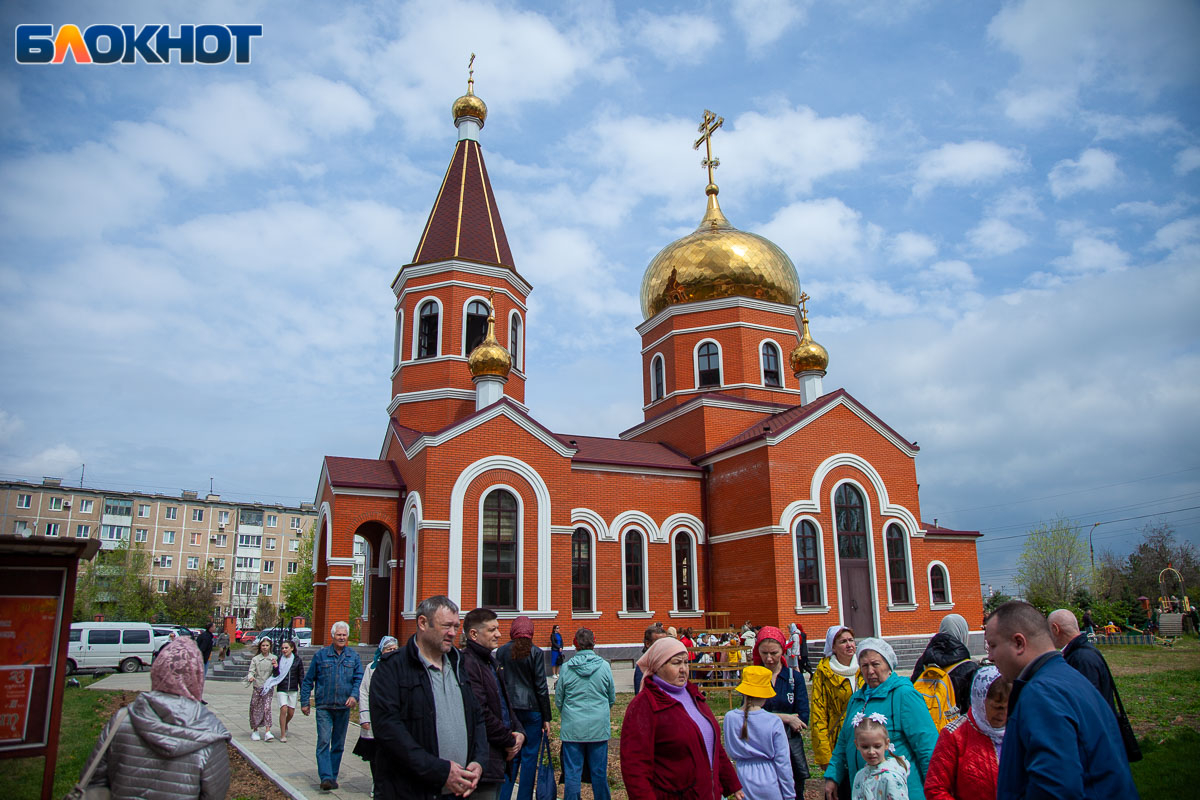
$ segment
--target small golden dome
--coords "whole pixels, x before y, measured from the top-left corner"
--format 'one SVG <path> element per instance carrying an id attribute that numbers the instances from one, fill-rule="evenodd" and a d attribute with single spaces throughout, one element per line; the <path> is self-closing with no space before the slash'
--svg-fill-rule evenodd
<path id="1" fill-rule="evenodd" d="M 487 108 L 485 102 L 475 95 L 473 89 L 473 63 L 476 55 L 472 52 L 469 67 L 469 76 L 466 94 L 456 99 L 452 106 L 452 115 L 455 123 L 463 117 L 472 117 L 478 120 L 482 129 L 487 116 Z"/>
<path id="2" fill-rule="evenodd" d="M 508 350 L 499 343 L 495 336 L 495 319 L 494 310 L 489 311 L 487 333 L 484 339 L 470 354 L 468 358 L 468 366 L 473 377 L 490 376 L 498 376 L 507 379 L 512 367 L 512 358 Z"/>
<path id="3" fill-rule="evenodd" d="M 798 275 L 792 262 L 782 249 L 764 237 L 734 228 L 724 216 L 717 201 L 718 187 L 711 183 L 706 188 L 708 207 L 699 227 L 693 232 L 664 247 L 649 264 L 644 273 L 640 295 L 643 314 L 648 319 L 671 305 L 735 296 L 795 305 L 800 292 Z"/>
<path id="4" fill-rule="evenodd" d="M 808 297 L 805 293 L 801 299 L 802 326 L 800 342 L 790 355 L 789 360 L 793 374 L 816 371 L 825 372 L 829 362 L 829 358 L 827 350 L 812 338 L 809 329 L 809 322 L 806 310 L 803 305 L 803 301 L 807 301 Z"/>

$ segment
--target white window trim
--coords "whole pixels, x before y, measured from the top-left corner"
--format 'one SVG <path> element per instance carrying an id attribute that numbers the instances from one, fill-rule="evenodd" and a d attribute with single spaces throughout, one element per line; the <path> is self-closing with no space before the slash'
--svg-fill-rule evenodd
<path id="1" fill-rule="evenodd" d="M 767 337 L 761 340 L 758 345 L 758 358 L 760 370 L 760 383 L 764 388 L 771 389 L 787 388 L 786 375 L 786 371 L 783 358 L 783 350 L 779 343 L 772 338 Z M 762 351 L 765 344 L 770 344 L 775 347 L 779 365 L 779 376 L 780 382 L 779 386 L 768 386 L 765 382 L 765 365 Z"/>
<path id="2" fill-rule="evenodd" d="M 30 509 L 32 502 L 32 494 L 22 494 L 18 493 L 18 497 L 17 508 L 22 509 Z M 24 504 L 22 504 L 21 500 L 25 500 Z"/>
<path id="3" fill-rule="evenodd" d="M 667 393 L 666 383 L 665 358 L 663 352 L 655 352 L 650 361 L 649 386 L 650 403 L 652 404 L 666 397 Z M 655 375 L 654 371 L 656 362 L 661 363 L 663 371 L 663 395 L 655 397 Z"/>
<path id="4" fill-rule="evenodd" d="M 402 614 L 415 614 L 417 589 L 416 585 L 418 560 L 418 532 L 422 519 L 422 508 L 420 494 L 415 491 L 409 493 L 405 504 L 401 535 L 405 540 L 403 563 L 404 575 L 404 593 Z"/>
<path id="5" fill-rule="evenodd" d="M 403 328 L 404 322 L 403 307 L 396 309 L 394 329 L 393 356 L 393 371 L 399 368 L 400 363 L 402 359 L 402 350 Z"/>
<path id="6" fill-rule="evenodd" d="M 473 295 L 464 302 L 462 308 L 460 339 L 460 346 L 459 350 L 464 358 L 470 355 L 466 349 L 466 344 L 467 310 L 471 303 L 476 301 L 480 302 L 489 309 L 489 314 L 493 314 L 494 310 L 485 296 Z M 485 338 L 486 336 L 486 324 L 485 326 Z"/>
<path id="7" fill-rule="evenodd" d="M 590 601 L 590 611 L 578 611 L 573 608 L 573 586 L 572 589 L 572 617 L 582 619 L 594 619 L 599 618 L 601 612 L 597 611 L 598 607 L 596 591 L 597 590 L 596 579 L 597 546 L 599 539 L 598 534 L 590 524 L 578 522 L 572 527 L 572 568 L 573 566 L 573 540 L 575 532 L 580 529 L 585 530 L 589 537 L 589 559 L 591 596 Z"/>
<path id="8" fill-rule="evenodd" d="M 885 569 L 885 577 L 887 588 L 888 604 L 886 608 L 890 611 L 912 611 L 918 608 L 915 598 L 915 583 L 913 579 L 911 549 L 911 534 L 898 519 L 884 520 L 881 526 L 882 532 L 881 544 Z M 892 596 L 892 585 L 887 545 L 887 531 L 892 525 L 896 525 L 902 533 L 905 558 L 910 601 L 903 603 L 896 603 Z"/>
<path id="9" fill-rule="evenodd" d="M 438 329 L 437 346 L 432 357 L 442 356 L 443 334 L 445 319 L 443 304 L 437 296 L 427 295 L 418 300 L 414 307 L 415 311 L 413 316 L 412 325 L 411 360 L 418 361 L 420 310 L 427 301 L 432 301 L 438 306 Z"/>
<path id="10" fill-rule="evenodd" d="M 797 614 L 821 614 L 828 613 L 829 609 L 825 569 L 825 541 L 823 529 L 819 519 L 811 515 L 803 514 L 794 517 L 789 526 L 792 552 L 793 580 L 795 599 L 795 610 Z M 796 545 L 797 530 L 804 521 L 810 522 L 816 530 L 817 560 L 817 574 L 818 605 L 813 606 L 802 606 L 799 587 L 798 552 Z"/>
<path id="11" fill-rule="evenodd" d="M 668 544 L 670 551 L 670 558 L 672 589 L 672 609 L 668 612 L 670 617 L 700 613 L 699 587 L 697 577 L 697 538 L 691 531 L 685 528 L 677 528 L 669 535 Z M 693 597 L 696 608 L 691 609 L 680 609 L 676 606 L 678 602 L 677 585 L 677 570 L 675 545 L 677 537 L 682 534 L 688 536 L 691 543 L 691 558 L 690 577 L 693 590 Z"/>
<path id="12" fill-rule="evenodd" d="M 696 343 L 693 349 L 693 388 L 698 391 L 715 389 L 724 387 L 723 350 L 720 344 L 717 340 L 710 338 L 705 338 Z M 699 381 L 698 351 L 703 345 L 708 343 L 712 343 L 716 346 L 718 353 L 718 383 L 714 386 L 709 386 L 701 387 Z"/>
<path id="13" fill-rule="evenodd" d="M 523 565 L 524 549 L 523 544 L 524 502 L 519 491 L 510 485 L 503 483 L 494 483 L 484 488 L 479 498 L 477 510 L 477 534 L 476 601 L 478 605 L 482 605 L 482 558 L 484 510 L 484 504 L 488 496 L 496 490 L 505 490 L 515 498 L 517 506 L 516 538 L 517 542 L 516 563 L 516 585 L 515 610 L 519 611 L 525 608 L 523 601 Z M 508 611 L 514 609 L 502 609 Z"/>
<path id="14" fill-rule="evenodd" d="M 93 513 L 94 505 L 94 501 L 91 499 L 84 499 L 80 501 L 80 513 L 86 513 L 88 514 Z"/>
<path id="15" fill-rule="evenodd" d="M 618 613 L 618 618 L 640 618 L 634 615 L 644 615 L 648 617 L 654 615 L 650 608 L 650 590 L 648 578 L 648 550 L 649 532 L 644 530 L 638 525 L 631 524 L 621 529 L 618 539 L 620 548 L 621 588 L 621 609 Z M 643 600 L 646 610 L 631 611 L 627 606 L 625 541 L 628 533 L 635 530 L 642 536 L 642 574 Z"/>
<path id="16" fill-rule="evenodd" d="M 831 528 L 833 540 L 834 565 L 837 588 L 838 623 L 846 626 L 845 611 L 842 603 L 840 565 L 840 551 L 837 540 L 836 505 L 835 501 L 837 490 L 844 484 L 852 484 L 862 497 L 866 539 L 868 546 L 868 568 L 870 579 L 873 623 L 876 634 L 880 632 L 881 618 L 878 592 L 877 571 L 874 549 L 870 496 L 862 485 L 857 480 L 843 479 L 836 482 L 831 488 L 829 495 L 829 508 L 831 516 Z"/>
<path id="17" fill-rule="evenodd" d="M 936 610 L 941 610 L 952 609 L 955 605 L 952 594 L 951 581 L 948 568 L 944 563 L 938 560 L 933 560 L 927 566 L 927 586 L 930 604 L 930 608 Z M 935 566 L 940 567 L 943 571 L 945 581 L 947 600 L 945 603 L 935 603 L 932 591 L 932 571 Z"/>
<path id="18" fill-rule="evenodd" d="M 523 345 L 525 337 L 525 323 L 519 311 L 515 308 L 510 311 L 508 318 L 507 336 L 508 338 L 508 347 L 513 364 L 513 368 L 519 371 L 523 371 L 524 346 Z M 515 348 L 512 339 L 512 321 L 515 316 L 520 324 Z"/>
<path id="19" fill-rule="evenodd" d="M 48 511 L 63 511 L 65 503 L 63 496 L 51 496 L 48 500 Z"/>

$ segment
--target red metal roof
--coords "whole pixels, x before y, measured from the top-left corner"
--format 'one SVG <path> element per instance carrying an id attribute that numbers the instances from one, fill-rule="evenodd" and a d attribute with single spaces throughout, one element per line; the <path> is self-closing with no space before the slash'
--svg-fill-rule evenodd
<path id="1" fill-rule="evenodd" d="M 325 456 L 326 471 L 331 486 L 340 487 L 366 488 L 400 490 L 405 489 L 405 484 L 391 462 L 371 459 Z"/>
<path id="2" fill-rule="evenodd" d="M 926 535 L 943 536 L 958 536 L 974 538 L 982 537 L 983 534 L 979 531 L 965 530 L 957 530 L 938 527 L 937 526 L 922 522 Z"/>
<path id="3" fill-rule="evenodd" d="M 458 142 L 412 261 L 416 264 L 456 259 L 515 267 L 478 142 L 464 138 Z"/>
<path id="4" fill-rule="evenodd" d="M 621 439 L 557 434 L 559 439 L 569 444 L 573 441 L 577 451 L 573 458 L 573 462 L 582 462 L 626 466 L 677 469 L 700 471 L 687 457 L 660 443 L 623 440 Z"/>

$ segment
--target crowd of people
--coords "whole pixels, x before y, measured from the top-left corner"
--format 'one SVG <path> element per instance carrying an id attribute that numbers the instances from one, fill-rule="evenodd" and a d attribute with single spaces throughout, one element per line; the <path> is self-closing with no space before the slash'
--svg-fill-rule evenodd
<path id="1" fill-rule="evenodd" d="M 635 696 L 620 721 L 620 773 L 630 798 L 785 800 L 802 797 L 809 777 L 821 779 L 825 800 L 963 800 L 980 797 L 1136 797 L 1111 672 L 1072 612 L 1063 608 L 1046 617 L 1026 602 L 1010 601 L 985 619 L 986 662 L 970 657 L 967 621 L 953 613 L 944 620 L 907 677 L 890 643 L 874 636 L 856 640 L 852 628 L 834 624 L 825 633 L 820 660 L 811 668 L 803 627 L 746 626 L 727 637 L 650 626 L 635 668 Z M 404 645 L 390 635 L 382 639 L 368 668 L 348 645 L 349 627 L 342 621 L 331 627 L 332 643 L 315 654 L 306 669 L 292 642 L 283 642 L 277 655 L 264 638 L 249 665 L 251 739 L 272 741 L 272 697 L 280 696 L 279 739 L 285 740 L 293 711 L 317 712 L 316 759 L 322 790 L 335 790 L 352 709 L 358 705 L 361 730 L 354 752 L 370 762 L 375 798 L 479 798 L 483 800 L 530 800 L 545 768 L 552 716 L 547 657 L 560 726 L 562 778 L 567 800 L 577 800 L 586 781 L 597 800 L 609 798 L 608 753 L 616 688 L 610 664 L 595 652 L 596 634 L 585 626 L 574 631 L 569 658 L 558 625 L 548 633 L 548 653 L 534 644 L 534 622 L 523 615 L 509 622 L 507 643 L 496 611 L 478 607 L 462 617 L 456 604 L 442 595 L 423 600 L 415 612 L 417 631 Z M 94 785 L 112 787 L 113 796 L 221 797 L 229 784 L 228 730 L 202 703 L 206 656 L 193 640 L 182 638 L 169 643 L 151 669 L 151 689 L 109 720 L 85 777 Z M 734 690 L 740 702 L 719 720 L 691 673 L 705 666 L 695 648 L 725 646 L 731 663 L 745 646 L 751 664 L 741 669 Z M 815 765 L 806 757 L 807 738 Z"/>

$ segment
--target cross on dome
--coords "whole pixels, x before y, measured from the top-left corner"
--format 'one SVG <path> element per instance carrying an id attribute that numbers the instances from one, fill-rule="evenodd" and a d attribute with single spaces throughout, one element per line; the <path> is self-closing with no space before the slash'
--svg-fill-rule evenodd
<path id="1" fill-rule="evenodd" d="M 708 177 L 708 185 L 706 189 L 706 194 L 715 194 L 719 191 L 715 183 L 713 170 L 720 165 L 720 160 L 712 157 L 711 139 L 716 130 L 722 126 L 724 121 L 723 117 L 719 117 L 712 111 L 705 109 L 702 121 L 697 130 L 703 134 L 695 141 L 693 149 L 699 149 L 702 142 L 706 146 L 706 156 L 700 164 L 707 169 Z"/>

